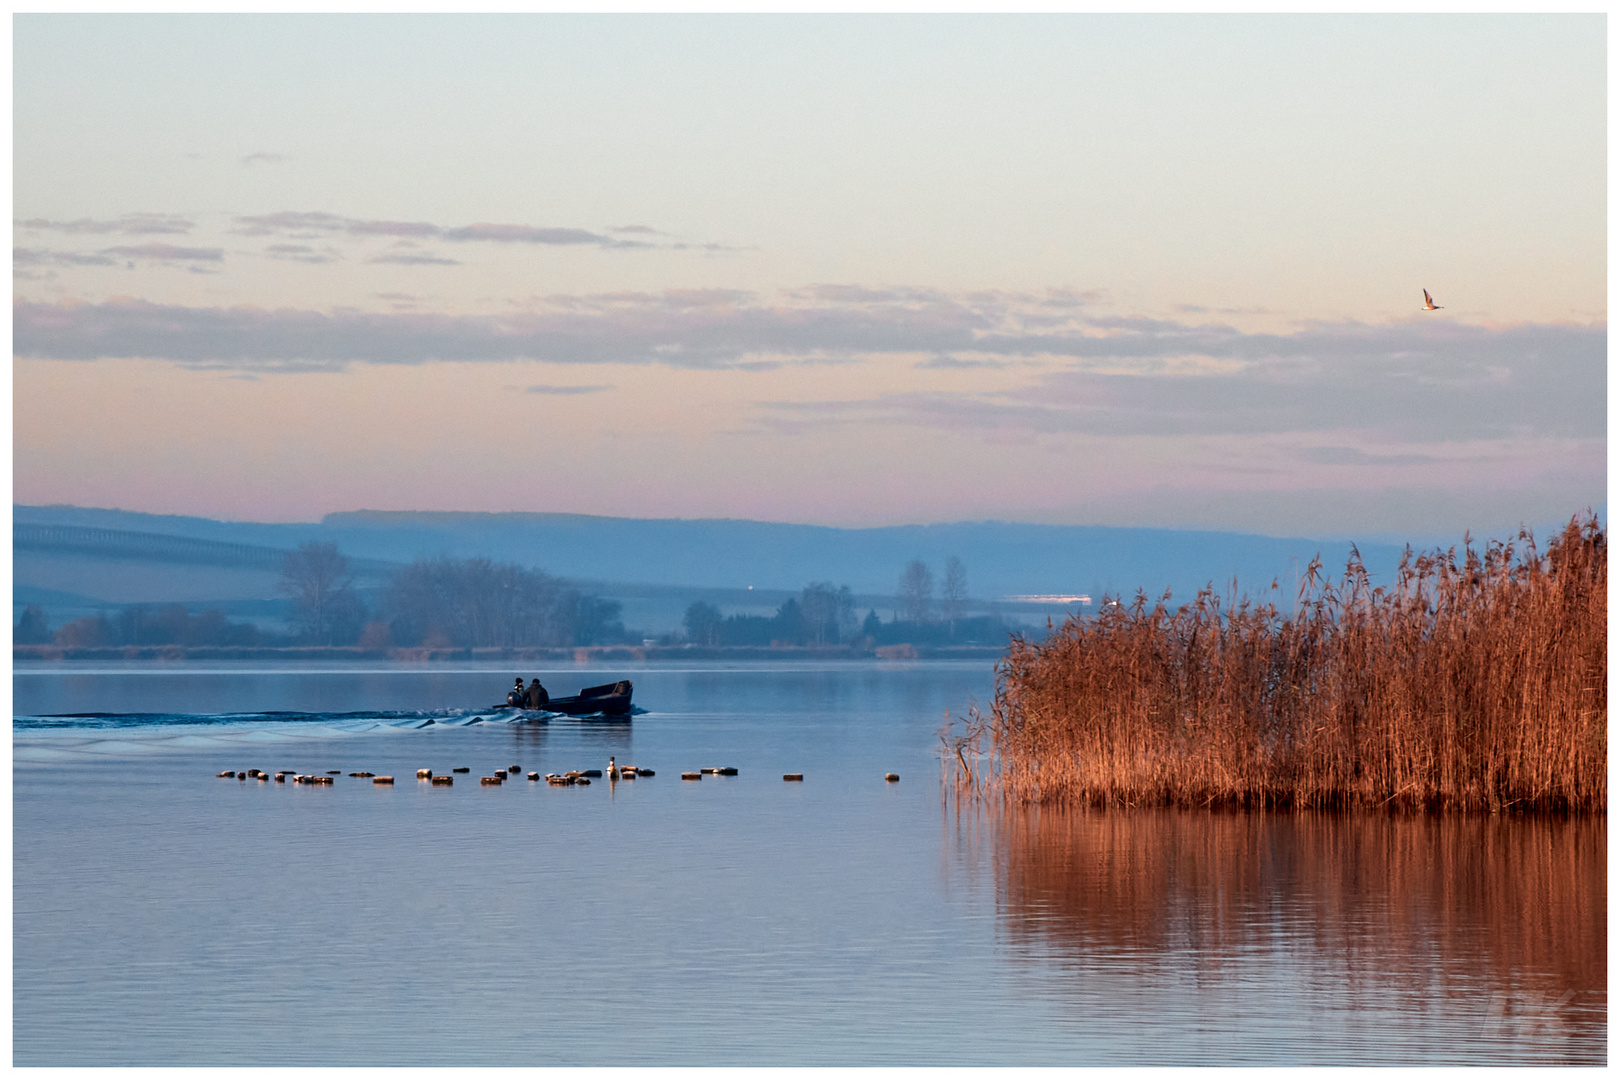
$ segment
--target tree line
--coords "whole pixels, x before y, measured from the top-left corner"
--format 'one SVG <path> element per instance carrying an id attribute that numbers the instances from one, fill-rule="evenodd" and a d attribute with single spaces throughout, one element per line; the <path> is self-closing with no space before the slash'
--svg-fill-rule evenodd
<path id="1" fill-rule="evenodd" d="M 142 604 L 125 608 L 111 617 L 104 613 L 77 618 L 52 631 L 45 611 L 38 605 L 28 605 L 14 627 L 14 644 L 54 644 L 66 647 L 144 646 L 174 645 L 193 646 L 254 646 L 278 643 L 273 635 L 267 635 L 250 623 L 229 621 L 219 610 L 211 609 L 194 615 L 183 603 L 154 607 Z"/>
<path id="2" fill-rule="evenodd" d="M 618 644 L 641 636 L 625 631 L 619 603 L 585 593 L 546 572 L 479 557 L 422 559 L 398 569 L 367 603 L 356 588 L 350 564 L 333 544 L 307 543 L 285 556 L 278 589 L 292 604 L 289 632 L 277 635 L 245 622 L 231 622 L 216 609 L 193 615 L 184 605 L 142 606 L 76 619 L 52 632 L 42 609 L 30 605 L 14 627 L 14 642 L 79 647 L 130 645 L 308 645 L 386 647 L 510 647 Z M 899 644 L 1005 643 L 1008 627 L 996 616 L 966 617 L 967 575 L 960 558 L 947 558 L 936 605 L 933 570 L 920 559 L 909 563 L 900 576 L 893 617 L 885 623 L 874 609 L 860 617 L 849 586 L 815 581 L 780 605 L 774 615 L 725 614 L 702 600 L 690 604 L 683 620 L 685 642 L 706 646 L 818 646 Z"/>
<path id="3" fill-rule="evenodd" d="M 789 597 L 772 616 L 737 614 L 724 617 L 718 608 L 706 602 L 696 601 L 689 606 L 683 619 L 687 640 L 691 643 L 708 646 L 826 645 L 847 644 L 857 639 L 861 624 L 856 617 L 853 597 L 848 586 L 834 587 L 829 581 L 807 585 L 797 598 Z"/>
<path id="4" fill-rule="evenodd" d="M 621 643 L 626 637 L 618 603 L 587 594 L 544 572 L 479 557 L 459 560 L 444 558 L 417 561 L 394 574 L 383 598 L 384 626 L 393 645 L 450 645 L 472 647 L 557 646 Z M 380 632 L 376 622 L 367 631 Z"/>
<path id="5" fill-rule="evenodd" d="M 967 579 L 964 563 L 954 556 L 946 561 L 939 605 L 934 604 L 934 573 L 922 560 L 913 560 L 901 574 L 893 619 L 885 623 L 874 608 L 859 618 L 849 586 L 834 587 L 830 582 L 813 583 L 782 603 L 774 615 L 734 614 L 726 617 L 716 605 L 696 600 L 687 609 L 683 621 L 686 642 L 703 646 L 837 645 L 938 644 L 1005 644 L 1010 630 L 998 615 L 966 617 Z"/>
<path id="6" fill-rule="evenodd" d="M 299 638 L 318 644 L 358 644 L 372 648 L 395 646 L 466 647 L 562 646 L 621 643 L 626 638 L 619 603 L 583 593 L 558 578 L 540 571 L 481 557 L 420 559 L 392 574 L 373 613 L 357 597 L 347 561 L 332 544 L 309 543 L 288 554 L 282 576 L 282 592 L 292 599 Z"/>
<path id="7" fill-rule="evenodd" d="M 919 558 L 909 563 L 900 576 L 898 591 L 899 612 L 904 614 L 906 621 L 919 625 L 933 621 L 934 607 L 933 595 L 934 577 L 931 568 Z M 940 619 L 952 628 L 964 617 L 967 598 L 967 579 L 965 566 L 959 558 L 952 556 L 946 560 L 939 610 Z"/>
<path id="8" fill-rule="evenodd" d="M 127 607 L 111 616 L 105 613 L 74 619 L 52 632 L 45 611 L 37 605 L 28 606 L 14 627 L 14 643 L 81 647 L 136 645 L 294 645 L 359 646 L 376 649 L 398 646 L 459 647 L 569 646 L 620 643 L 627 639 L 619 603 L 589 595 L 544 572 L 482 558 L 419 560 L 396 571 L 368 605 L 357 592 L 349 562 L 333 544 L 306 543 L 285 557 L 277 590 L 291 602 L 290 632 L 276 635 L 248 623 L 229 622 L 217 609 L 193 615 L 184 604 Z"/>

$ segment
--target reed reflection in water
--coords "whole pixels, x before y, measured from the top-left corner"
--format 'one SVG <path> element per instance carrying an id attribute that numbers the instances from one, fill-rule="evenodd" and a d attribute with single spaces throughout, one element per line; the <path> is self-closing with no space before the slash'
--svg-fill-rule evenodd
<path id="1" fill-rule="evenodd" d="M 1603 1064 L 1606 1059 L 1606 818 L 1091 810 L 1030 807 L 990 811 L 963 835 L 967 850 L 993 858 L 999 921 L 1011 951 L 1042 1002 L 1065 1001 L 1077 1023 L 1098 1028 L 1102 1060 L 1234 1062 Z"/>

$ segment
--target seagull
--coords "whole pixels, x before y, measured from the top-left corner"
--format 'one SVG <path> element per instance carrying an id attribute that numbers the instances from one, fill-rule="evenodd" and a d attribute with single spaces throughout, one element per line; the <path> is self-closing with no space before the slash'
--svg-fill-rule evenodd
<path id="1" fill-rule="evenodd" d="M 1425 288 L 1423 292 L 1425 303 L 1425 310 L 1431 311 L 1436 310 L 1440 310 L 1443 306 L 1435 304 L 1432 298 Z"/>

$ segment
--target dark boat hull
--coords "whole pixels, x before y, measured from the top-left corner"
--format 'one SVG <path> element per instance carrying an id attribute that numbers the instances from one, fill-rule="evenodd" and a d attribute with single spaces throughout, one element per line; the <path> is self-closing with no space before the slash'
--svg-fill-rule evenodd
<path id="1" fill-rule="evenodd" d="M 628 716 L 631 712 L 633 687 L 630 680 L 621 680 L 615 683 L 582 689 L 578 695 L 550 699 L 542 711 L 558 713 L 575 716 L 601 715 L 606 716 Z"/>

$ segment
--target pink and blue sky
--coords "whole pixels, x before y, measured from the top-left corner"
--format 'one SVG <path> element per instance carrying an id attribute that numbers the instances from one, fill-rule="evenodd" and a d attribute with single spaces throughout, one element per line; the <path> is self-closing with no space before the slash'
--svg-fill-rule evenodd
<path id="1" fill-rule="evenodd" d="M 14 499 L 255 520 L 304 520 L 347 509 L 509 510 L 870 525 L 974 519 L 1216 528 L 1277 534 L 1433 536 L 1549 522 L 1606 502 L 1606 26 L 1604 16 L 464 17 L 20 16 L 14 18 Z M 1443 310 L 1421 311 L 1425 286 Z"/>

